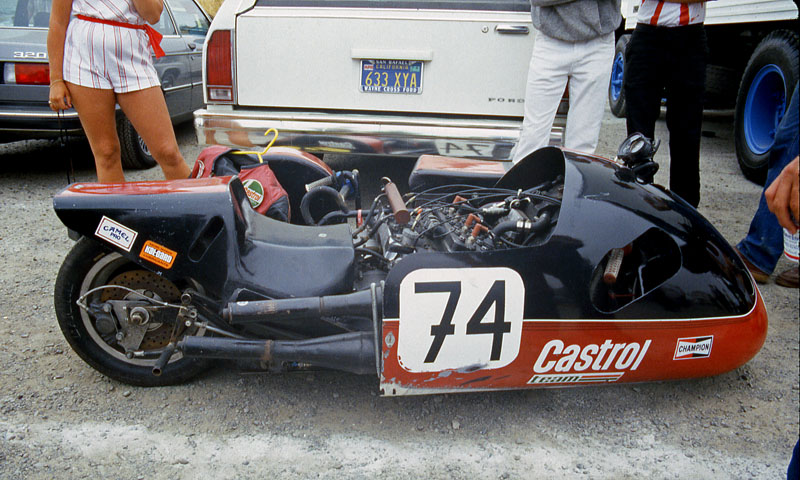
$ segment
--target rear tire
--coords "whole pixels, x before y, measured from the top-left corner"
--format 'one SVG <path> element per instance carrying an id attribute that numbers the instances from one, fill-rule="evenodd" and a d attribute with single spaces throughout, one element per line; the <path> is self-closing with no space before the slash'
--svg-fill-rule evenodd
<path id="1" fill-rule="evenodd" d="M 624 71 L 625 53 L 631 36 L 628 33 L 620 37 L 616 44 L 612 68 L 608 94 L 609 107 L 613 115 L 619 118 L 624 118 L 626 115 L 626 105 L 623 82 L 624 78 Z"/>
<path id="2" fill-rule="evenodd" d="M 154 357 L 146 358 L 127 358 L 123 350 L 109 334 L 103 334 L 97 327 L 97 319 L 77 305 L 76 301 L 90 289 L 109 284 L 126 286 L 135 290 L 151 290 L 163 300 L 172 303 L 180 303 L 180 290 L 170 281 L 138 266 L 116 253 L 110 252 L 94 241 L 85 237 L 80 239 L 66 257 L 57 276 L 54 295 L 56 316 L 60 327 L 66 339 L 75 352 L 87 363 L 102 374 L 124 383 L 145 387 L 178 384 L 186 381 L 207 369 L 209 364 L 207 360 L 186 358 L 176 353 L 158 376 L 153 375 L 152 370 L 156 361 Z M 138 348 L 143 351 L 162 349 L 168 341 L 171 327 L 166 324 L 154 324 L 147 331 Z M 105 289 L 87 296 L 87 303 L 94 301 L 98 302 L 110 299 L 122 299 L 125 293 L 118 289 Z M 191 334 L 203 334 L 196 331 Z"/>
<path id="3" fill-rule="evenodd" d="M 148 169 L 154 167 L 157 163 L 155 159 L 151 154 L 146 144 L 136 131 L 130 121 L 121 114 L 117 120 L 117 130 L 120 141 L 122 164 L 123 168 L 128 169 Z"/>
<path id="4" fill-rule="evenodd" d="M 755 183 L 763 185 L 766 179 L 770 149 L 774 142 L 775 132 L 779 122 L 784 114 L 798 79 L 798 35 L 793 32 L 780 30 L 771 33 L 762 40 L 752 54 L 742 77 L 737 98 L 734 121 L 735 129 L 735 147 L 737 159 L 744 176 Z"/>

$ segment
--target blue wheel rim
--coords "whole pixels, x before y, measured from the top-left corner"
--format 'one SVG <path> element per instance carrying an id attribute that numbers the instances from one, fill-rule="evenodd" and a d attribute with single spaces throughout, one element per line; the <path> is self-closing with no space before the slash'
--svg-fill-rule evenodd
<path id="1" fill-rule="evenodd" d="M 624 57 L 622 52 L 616 54 L 612 67 L 610 83 L 610 88 L 611 98 L 616 102 L 620 97 L 622 90 L 624 67 Z"/>
<path id="2" fill-rule="evenodd" d="M 754 78 L 748 91 L 743 117 L 744 123 L 744 135 L 748 147 L 755 155 L 761 155 L 768 152 L 773 144 L 777 127 L 785 112 L 786 104 L 786 94 L 785 79 L 783 73 L 779 67 L 772 63 L 761 68 Z"/>

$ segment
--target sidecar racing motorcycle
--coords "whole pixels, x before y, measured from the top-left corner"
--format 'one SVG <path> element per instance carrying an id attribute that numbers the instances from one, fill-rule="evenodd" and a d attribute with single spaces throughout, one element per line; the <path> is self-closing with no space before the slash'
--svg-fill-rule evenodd
<path id="1" fill-rule="evenodd" d="M 767 316 L 761 295 L 737 253 L 699 212 L 653 181 L 652 144 L 634 139 L 612 160 L 551 147 L 544 148 L 506 171 L 507 164 L 424 155 L 416 163 L 403 196 L 388 178 L 371 205 L 361 208 L 359 172 L 334 172 L 309 154 L 275 147 L 260 158 L 274 177 L 268 182 L 243 181 L 242 158 L 258 164 L 256 157 L 216 151 L 216 159 L 228 158 L 240 173 L 183 180 L 112 184 L 80 183 L 69 186 L 53 198 L 56 214 L 78 240 L 61 267 L 55 286 L 55 309 L 63 335 L 81 358 L 108 377 L 134 385 L 153 386 L 184 382 L 209 368 L 216 359 L 233 360 L 243 368 L 275 372 L 315 369 L 331 369 L 377 376 L 380 394 L 397 395 L 654 381 L 716 375 L 742 366 L 761 349 L 767 330 Z M 253 208 L 270 197 L 285 208 L 280 215 L 262 215 Z"/>

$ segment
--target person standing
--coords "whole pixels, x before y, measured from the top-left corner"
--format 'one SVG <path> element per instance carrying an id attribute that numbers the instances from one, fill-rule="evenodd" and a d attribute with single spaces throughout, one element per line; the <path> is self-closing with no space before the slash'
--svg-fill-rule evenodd
<path id="1" fill-rule="evenodd" d="M 627 109 L 627 130 L 629 135 L 638 132 L 653 140 L 656 121 L 659 117 L 662 98 L 666 98 L 666 120 L 669 133 L 670 168 L 670 189 L 694 207 L 698 207 L 700 195 L 699 157 L 707 56 L 707 42 L 704 27 L 706 0 L 643 0 L 637 15 L 637 22 L 625 55 L 624 87 Z"/>
<path id="2" fill-rule="evenodd" d="M 797 159 L 800 149 L 800 83 L 797 83 L 786 111 L 777 128 L 774 143 L 769 154 L 769 166 L 764 190 L 746 236 L 736 247 L 755 280 L 759 283 L 766 283 L 777 264 L 784 250 L 782 224 L 794 234 L 797 230 L 797 226 L 792 224 L 791 217 L 797 214 L 798 197 L 796 188 L 797 172 Z M 778 285 L 791 288 L 798 288 L 800 277 L 797 264 L 777 276 L 775 280 Z M 771 198 L 783 198 L 784 205 L 780 209 L 777 202 Z M 792 176 L 795 180 L 793 196 L 790 185 Z M 794 170 L 786 167 L 794 161 Z"/>
<path id="3" fill-rule="evenodd" d="M 531 13 L 533 25 L 536 31 L 527 80 L 523 123 L 519 138 L 511 159 L 516 163 L 537 149 L 548 145 L 553 122 L 561 99 L 567 86 L 569 90 L 569 106 L 564 143 L 567 148 L 594 154 L 598 141 L 614 53 L 614 32 L 621 22 L 620 0 L 531 0 Z"/>
<path id="4" fill-rule="evenodd" d="M 180 153 L 158 77 L 151 58 L 151 51 L 163 56 L 159 45 L 160 35 L 148 25 L 159 21 L 163 8 L 163 0 L 53 0 L 47 42 L 50 72 L 50 86 L 49 103 L 54 112 L 74 106 L 90 144 L 100 182 L 124 182 L 119 141 L 116 129 L 115 105 L 118 104 L 146 144 L 168 179 L 188 178 L 190 170 Z"/>

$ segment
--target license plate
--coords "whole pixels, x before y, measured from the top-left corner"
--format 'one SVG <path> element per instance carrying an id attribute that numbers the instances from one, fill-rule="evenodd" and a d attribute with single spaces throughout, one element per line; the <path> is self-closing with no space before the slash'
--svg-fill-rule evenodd
<path id="1" fill-rule="evenodd" d="M 423 62 L 408 60 L 361 60 L 361 77 L 360 88 L 361 92 L 376 93 L 409 94 L 422 94 L 422 82 Z"/>

